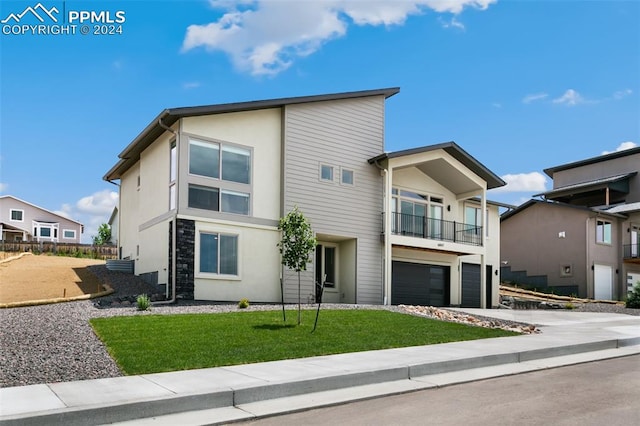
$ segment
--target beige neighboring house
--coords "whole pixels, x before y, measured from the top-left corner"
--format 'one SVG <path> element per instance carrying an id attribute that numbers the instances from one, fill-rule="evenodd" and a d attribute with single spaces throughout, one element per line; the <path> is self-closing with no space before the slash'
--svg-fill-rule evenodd
<path id="1" fill-rule="evenodd" d="M 553 179 L 553 189 L 539 195 L 542 200 L 531 200 L 502 216 L 501 223 L 503 279 L 539 287 L 549 287 L 559 294 L 574 294 L 587 298 L 623 300 L 634 284 L 640 281 L 640 147 L 638 147 L 545 169 L 545 173 Z"/>
<path id="2" fill-rule="evenodd" d="M 278 220 L 297 205 L 309 220 L 318 242 L 307 271 L 302 274 L 302 300 L 316 301 L 319 282 L 325 286 L 323 301 L 336 303 L 494 306 L 498 304 L 500 245 L 499 205 L 487 201 L 486 190 L 506 184 L 454 142 L 385 153 L 385 102 L 400 91 L 396 88 L 162 110 L 120 154 L 118 161 L 103 178 L 110 182 L 120 181 L 117 238 L 121 258 L 134 260 L 136 274 L 165 288 L 168 297 L 233 302 L 245 297 L 256 302 L 280 302 L 282 281 L 285 301 L 294 302 L 298 299 L 297 273 L 282 268 L 278 248 Z"/>
<path id="3" fill-rule="evenodd" d="M 12 196 L 3 194 L 0 198 L 0 227 L 2 240 L 8 242 L 34 241 L 40 242 L 74 243 L 79 245 L 84 228 L 81 223 L 65 217 Z"/>

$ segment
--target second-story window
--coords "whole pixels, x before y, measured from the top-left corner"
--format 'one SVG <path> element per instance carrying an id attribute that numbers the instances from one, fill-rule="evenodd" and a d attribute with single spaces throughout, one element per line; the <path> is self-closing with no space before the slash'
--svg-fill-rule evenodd
<path id="1" fill-rule="evenodd" d="M 440 238 L 442 233 L 443 205 L 443 198 L 431 196 L 410 191 L 393 188 L 392 193 L 393 200 L 392 205 L 392 213 L 394 214 L 393 227 L 393 232 L 399 233 L 405 235 L 435 238 Z"/>
<path id="2" fill-rule="evenodd" d="M 177 152 L 176 143 L 177 142 L 173 141 L 170 146 L 170 172 L 169 195 L 169 206 L 170 210 L 176 209 L 176 188 L 177 166 Z"/>
<path id="3" fill-rule="evenodd" d="M 467 205 L 465 208 L 465 216 L 464 220 L 465 224 L 469 227 L 466 231 L 471 234 L 480 235 L 480 231 L 482 228 L 482 220 L 481 209 L 477 207 Z M 485 214 L 485 236 L 489 237 L 488 214 L 488 209 Z"/>
<path id="4" fill-rule="evenodd" d="M 611 244 L 612 240 L 612 231 L 611 233 L 612 226 L 610 222 L 603 220 L 596 220 L 596 242 L 604 244 Z"/>
<path id="5" fill-rule="evenodd" d="M 250 184 L 251 166 L 251 153 L 249 149 L 213 142 L 203 141 L 189 138 L 189 173 L 195 175 L 245 184 Z"/>

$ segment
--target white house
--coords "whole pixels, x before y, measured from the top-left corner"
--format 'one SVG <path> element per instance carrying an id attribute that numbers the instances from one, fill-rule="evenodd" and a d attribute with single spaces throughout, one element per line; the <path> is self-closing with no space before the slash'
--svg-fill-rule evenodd
<path id="1" fill-rule="evenodd" d="M 498 304 L 500 226 L 498 206 L 487 201 L 486 191 L 506 183 L 453 142 L 388 153 L 384 151 L 385 101 L 400 91 L 396 88 L 163 110 L 125 149 L 103 179 L 120 184 L 117 236 L 121 257 L 135 260 L 135 273 L 166 287 L 167 296 L 231 302 L 245 297 L 256 302 L 279 302 L 283 280 L 286 301 L 297 301 L 297 274 L 282 268 L 276 245 L 280 238 L 278 220 L 297 205 L 309 220 L 319 243 L 303 279 L 304 300 L 315 300 L 317 283 L 325 283 L 324 301 L 338 303 L 491 306 Z"/>

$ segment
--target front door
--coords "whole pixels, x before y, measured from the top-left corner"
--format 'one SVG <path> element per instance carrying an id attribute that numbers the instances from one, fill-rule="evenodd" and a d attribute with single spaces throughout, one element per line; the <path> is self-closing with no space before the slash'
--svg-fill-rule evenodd
<path id="1" fill-rule="evenodd" d="M 612 300 L 612 275 L 612 268 L 611 266 L 595 264 L 594 267 L 594 299 L 599 300 Z"/>
<path id="2" fill-rule="evenodd" d="M 324 291 L 322 295 L 322 302 L 331 303 L 340 303 L 340 293 L 338 279 L 338 245 L 330 243 L 319 243 L 316 247 L 315 272 L 316 290 L 316 301 L 320 299 L 320 290 L 323 285 Z"/>

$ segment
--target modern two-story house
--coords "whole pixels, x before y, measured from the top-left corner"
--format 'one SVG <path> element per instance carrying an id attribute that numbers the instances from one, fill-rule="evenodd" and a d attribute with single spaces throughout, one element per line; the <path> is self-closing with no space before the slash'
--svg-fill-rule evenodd
<path id="1" fill-rule="evenodd" d="M 623 300 L 634 284 L 640 281 L 640 153 L 638 147 L 545 169 L 545 173 L 553 179 L 553 189 L 538 195 L 542 199 L 534 199 L 503 215 L 501 221 L 501 237 L 504 268 L 502 272 L 503 279 L 541 287 L 550 287 L 557 293 L 597 299 Z"/>
<path id="2" fill-rule="evenodd" d="M 163 110 L 119 155 L 119 160 L 103 178 L 120 185 L 117 236 L 121 258 L 135 260 L 135 272 L 166 288 L 168 297 L 234 302 L 245 297 L 255 302 L 278 302 L 283 288 L 286 302 L 297 301 L 297 274 L 282 268 L 277 245 L 280 239 L 278 219 L 297 206 L 311 222 L 318 244 L 306 271 L 302 272 L 302 291 L 305 301 L 315 301 L 318 282 L 325 286 L 323 301 L 336 303 L 495 306 L 498 302 L 500 235 L 498 205 L 487 201 L 486 190 L 504 185 L 503 181 L 453 142 L 394 152 L 384 151 L 385 102 L 400 91 L 396 88 Z"/>
<path id="3" fill-rule="evenodd" d="M 74 220 L 65 217 L 10 195 L 2 195 L 0 199 L 0 233 L 3 241 L 19 242 L 25 241 L 70 243 L 79 244 L 84 229 L 82 224 Z"/>

